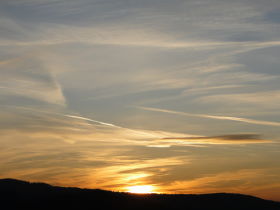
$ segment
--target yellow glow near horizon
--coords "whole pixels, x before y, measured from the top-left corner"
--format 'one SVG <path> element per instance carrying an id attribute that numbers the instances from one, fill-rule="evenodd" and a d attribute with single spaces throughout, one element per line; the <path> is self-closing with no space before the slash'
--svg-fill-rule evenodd
<path id="1" fill-rule="evenodd" d="M 140 185 L 136 186 L 133 186 L 127 187 L 128 192 L 133 193 L 145 194 L 146 193 L 154 193 L 155 187 L 151 185 Z"/>

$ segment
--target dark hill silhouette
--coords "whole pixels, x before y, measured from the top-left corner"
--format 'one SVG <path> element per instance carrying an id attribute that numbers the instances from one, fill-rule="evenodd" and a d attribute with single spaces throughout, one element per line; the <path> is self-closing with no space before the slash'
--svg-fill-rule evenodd
<path id="1" fill-rule="evenodd" d="M 62 210 L 72 209 L 83 210 L 107 209 L 118 210 L 150 210 L 158 210 L 156 209 L 165 210 L 169 209 L 172 210 L 280 210 L 280 203 L 246 195 L 221 193 L 198 195 L 185 195 L 153 194 L 137 194 L 114 192 L 101 190 L 89 189 L 58 187 L 40 183 L 32 183 L 11 179 L 0 179 L 0 209 L 15 210 L 25 209 L 32 210 L 53 210 L 57 209 Z"/>

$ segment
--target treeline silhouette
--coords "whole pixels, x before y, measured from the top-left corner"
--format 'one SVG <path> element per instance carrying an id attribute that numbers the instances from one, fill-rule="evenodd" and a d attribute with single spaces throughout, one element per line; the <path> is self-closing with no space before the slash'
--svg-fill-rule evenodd
<path id="1" fill-rule="evenodd" d="M 42 183 L 33 183 L 12 179 L 0 179 L 0 209 L 11 210 L 15 209 L 18 210 L 24 209 L 33 210 L 57 210 L 55 209 L 64 210 L 70 209 L 85 210 L 105 209 L 120 210 L 193 210 L 280 210 L 280 203 L 278 202 L 266 200 L 251 196 L 238 194 L 217 193 L 215 194 L 191 195 L 186 195 L 176 194 L 172 195 L 168 194 L 136 194 L 116 192 L 107 191 L 95 189 L 87 189 L 60 187 L 50 185 Z"/>

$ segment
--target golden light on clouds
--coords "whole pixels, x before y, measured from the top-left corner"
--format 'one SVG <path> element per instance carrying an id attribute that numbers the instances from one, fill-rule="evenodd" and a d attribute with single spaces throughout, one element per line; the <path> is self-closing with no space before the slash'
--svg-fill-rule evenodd
<path id="1" fill-rule="evenodd" d="M 132 174 L 124 178 L 124 180 L 128 181 L 137 180 L 147 177 L 151 176 L 153 174 L 143 173 L 139 173 L 135 174 Z"/>

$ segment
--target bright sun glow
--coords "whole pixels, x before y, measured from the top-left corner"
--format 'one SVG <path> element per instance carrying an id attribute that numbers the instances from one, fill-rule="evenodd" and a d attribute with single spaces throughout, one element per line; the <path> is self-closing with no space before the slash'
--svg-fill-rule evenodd
<path id="1" fill-rule="evenodd" d="M 154 189 L 154 186 L 148 185 L 141 185 L 137 186 L 133 186 L 127 187 L 128 191 L 128 192 L 133 193 L 153 193 Z"/>

